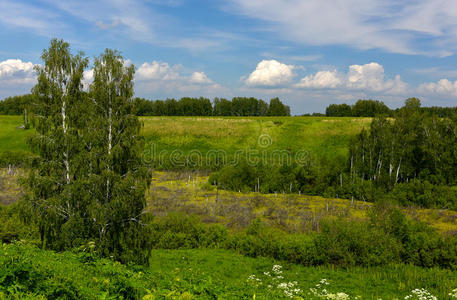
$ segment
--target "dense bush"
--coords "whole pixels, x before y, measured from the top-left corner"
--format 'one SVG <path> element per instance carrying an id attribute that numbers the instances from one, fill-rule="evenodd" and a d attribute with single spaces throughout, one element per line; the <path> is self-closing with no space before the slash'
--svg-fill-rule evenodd
<path id="1" fill-rule="evenodd" d="M 241 191 L 259 191 L 263 193 L 274 193 L 306 191 L 311 193 L 316 183 L 315 174 L 312 174 L 313 170 L 297 164 L 286 165 L 270 164 L 250 164 L 246 161 L 242 160 L 235 166 L 230 165 L 223 167 L 220 171 L 212 173 L 209 179 L 209 183 L 217 186 L 222 189 Z"/>
<path id="2" fill-rule="evenodd" d="M 179 214 L 172 214 L 157 220 L 151 223 L 151 231 L 152 237 L 151 241 L 154 248 L 171 249 L 185 249 L 205 247 L 220 247 L 226 242 L 228 235 L 226 228 L 221 225 L 217 224 L 206 226 L 195 216 L 186 216 Z"/>
<path id="3" fill-rule="evenodd" d="M 256 257 L 269 257 L 307 266 L 326 265 L 332 265 L 345 267 L 356 266 L 381 266 L 396 263 L 412 264 L 423 267 L 437 267 L 457 269 L 457 237 L 445 237 L 438 234 L 430 227 L 407 218 L 401 211 L 386 202 L 375 205 L 370 212 L 368 221 L 347 221 L 340 219 L 323 220 L 318 232 L 288 234 L 277 228 L 266 224 L 257 219 L 243 231 L 230 233 L 222 225 L 205 225 L 195 216 L 188 216 L 180 214 L 174 214 L 156 219 L 151 223 L 153 247 L 168 249 L 212 248 L 221 248 L 230 249 L 247 256 Z"/>
<path id="4" fill-rule="evenodd" d="M 19 201 L 8 206 L 4 206 L 0 205 L 0 242 L 9 243 L 17 240 L 21 240 L 25 239 L 31 241 L 38 240 L 39 238 L 37 225 L 33 221 L 32 216 L 33 212 L 27 207 L 23 201 Z"/>

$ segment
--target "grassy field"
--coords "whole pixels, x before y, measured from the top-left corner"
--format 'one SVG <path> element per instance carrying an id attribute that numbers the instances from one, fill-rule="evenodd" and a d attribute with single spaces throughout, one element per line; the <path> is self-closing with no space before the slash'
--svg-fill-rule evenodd
<path id="1" fill-rule="evenodd" d="M 27 299 L 63 298 L 70 299 L 272 299 L 401 299 L 410 294 L 413 289 L 424 289 L 440 299 L 450 299 L 449 293 L 457 287 L 457 273 L 448 270 L 434 269 L 424 269 L 412 266 L 400 265 L 382 268 L 359 268 L 340 269 L 325 267 L 305 267 L 265 258 L 249 258 L 224 250 L 201 249 L 185 250 L 153 250 L 149 267 L 125 266 L 106 259 L 99 259 L 86 252 L 69 252 L 57 253 L 41 250 L 30 245 L 18 243 L 9 245 L 0 245 L 0 298 Z M 349 297 L 344 298 L 342 292 Z M 340 298 L 335 297 L 339 293 Z"/>
<path id="2" fill-rule="evenodd" d="M 294 154 L 300 151 L 305 151 L 311 155 L 330 158 L 334 159 L 347 154 L 347 146 L 351 137 L 357 134 L 364 127 L 369 126 L 370 118 L 338 118 L 316 117 L 245 117 L 241 118 L 227 117 L 222 118 L 216 117 L 141 117 L 144 126 L 142 132 L 146 140 L 145 159 L 152 159 L 152 154 L 156 157 L 160 156 L 165 162 L 165 168 L 171 167 L 169 162 L 173 152 L 182 158 L 196 152 L 205 157 L 211 151 L 220 151 L 229 162 L 238 153 L 243 155 L 249 152 L 260 155 L 264 152 L 283 151 Z M 7 151 L 27 151 L 26 138 L 34 131 L 17 129 L 22 123 L 22 118 L 18 116 L 0 116 L 0 152 Z"/>
<path id="3" fill-rule="evenodd" d="M 32 130 L 26 130 L 20 129 L 17 127 L 23 124 L 23 120 L 21 116 L 10 116 L 0 115 L 0 152 L 7 151 L 27 151 L 28 149 L 26 143 L 27 137 L 34 133 Z"/>
<path id="4" fill-rule="evenodd" d="M 327 198 L 316 196 L 293 194 L 277 194 L 243 193 L 224 190 L 219 190 L 208 184 L 208 176 L 203 172 L 171 172 L 157 171 L 153 173 L 151 187 L 147 195 L 148 208 L 155 216 L 162 216 L 172 212 L 179 212 L 198 215 L 206 223 L 219 223 L 234 230 L 246 227 L 256 218 L 288 232 L 309 232 L 315 230 L 322 219 L 341 217 L 352 220 L 362 220 L 366 218 L 366 213 L 372 204 L 367 202 L 345 199 Z M 402 210 L 410 217 L 428 224 L 446 234 L 455 234 L 457 230 L 457 212 L 451 210 L 437 209 L 422 209 L 411 207 L 406 207 Z M 19 178 L 26 175 L 27 170 L 0 168 L 0 203 L 6 205 L 19 200 L 23 195 L 23 190 L 18 183 Z"/>

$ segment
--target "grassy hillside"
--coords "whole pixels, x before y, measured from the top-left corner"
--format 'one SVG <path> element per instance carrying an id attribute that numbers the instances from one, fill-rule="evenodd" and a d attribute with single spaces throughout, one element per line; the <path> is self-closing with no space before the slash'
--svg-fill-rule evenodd
<path id="1" fill-rule="evenodd" d="M 225 117 L 141 117 L 144 126 L 142 131 L 147 143 L 145 159 L 151 159 L 152 153 L 163 158 L 166 168 L 170 167 L 169 161 L 173 151 L 178 151 L 175 156 L 179 160 L 185 159 L 185 156 L 196 151 L 204 157 L 211 151 L 221 151 L 227 160 L 233 160 L 237 152 L 243 156 L 250 151 L 260 156 L 264 150 L 268 153 L 278 150 L 293 154 L 299 151 L 305 151 L 310 154 L 322 157 L 334 158 L 346 155 L 349 139 L 370 123 L 370 118 L 338 118 L 316 117 L 245 117 L 239 118 Z M 22 118 L 18 116 L 0 116 L 0 152 L 9 151 L 27 151 L 26 137 L 33 134 L 33 130 L 25 131 L 17 128 L 22 122 Z"/>
<path id="2" fill-rule="evenodd" d="M 27 137 L 34 133 L 32 130 L 25 130 L 17 128 L 19 126 L 23 124 L 23 118 L 20 116 L 10 116 L 0 115 L 0 152 L 7 151 L 27 151 L 26 141 Z"/>
<path id="3" fill-rule="evenodd" d="M 402 298 L 410 294 L 413 289 L 424 289 L 441 299 L 450 298 L 448 294 L 457 286 L 457 273 L 448 270 L 430 269 L 401 265 L 384 268 L 361 268 L 339 269 L 324 267 L 311 268 L 281 262 L 266 258 L 249 258 L 224 250 L 199 249 L 189 250 L 153 250 L 149 267 L 125 266 L 106 259 L 98 259 L 87 252 L 70 252 L 56 253 L 20 243 L 0 246 L 0 298 L 35 299 L 55 298 L 76 299 L 217 299 L 286 299 L 296 297 L 300 299 L 336 299 L 329 294 L 345 293 L 350 298 L 343 298 L 341 294 L 339 299 L 387 299 Z"/>

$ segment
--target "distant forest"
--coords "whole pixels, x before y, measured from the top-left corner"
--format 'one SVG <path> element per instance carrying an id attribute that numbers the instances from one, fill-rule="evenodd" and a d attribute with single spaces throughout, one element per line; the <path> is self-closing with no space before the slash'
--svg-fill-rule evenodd
<path id="1" fill-rule="evenodd" d="M 286 105 L 277 97 L 272 99 L 268 103 L 263 100 L 252 97 L 235 97 L 230 100 L 223 98 L 214 98 L 212 101 L 208 98 L 201 97 L 197 98 L 188 97 L 184 97 L 178 100 L 173 99 L 159 100 L 152 100 L 136 97 L 134 101 L 137 116 L 291 116 L 290 107 Z M 305 114 L 302 116 L 352 117 L 374 117 L 378 116 L 391 117 L 399 112 L 399 108 L 395 109 L 391 109 L 381 101 L 368 99 L 370 100 L 358 100 L 354 105 L 346 104 L 331 104 L 326 107 L 325 114 L 319 113 Z M 23 115 L 25 110 L 33 113 L 33 96 L 29 94 L 19 96 L 15 96 L 6 98 L 0 102 L 0 115 Z M 457 107 L 443 107 L 434 106 L 430 107 L 420 107 L 421 112 L 440 117 L 449 117 L 457 112 Z M 408 98 L 419 100 L 417 98 Z"/>
<path id="2" fill-rule="evenodd" d="M 253 97 L 235 97 L 231 100 L 220 98 L 215 98 L 212 102 L 210 99 L 202 97 L 198 98 L 184 97 L 179 100 L 171 99 L 154 101 L 142 98 L 135 98 L 134 100 L 136 111 L 136 115 L 141 116 L 290 116 L 290 107 L 282 103 L 279 98 L 274 98 L 268 103 L 261 99 L 257 99 Z M 26 95 L 9 97 L 0 102 L 0 114 L 7 115 L 20 115 L 24 113 L 24 110 L 33 111 L 34 102 L 31 93 Z"/>
<path id="3" fill-rule="evenodd" d="M 382 116 L 391 117 L 400 110 L 399 108 L 394 110 L 386 106 L 382 101 L 374 100 L 358 100 L 354 105 L 350 105 L 345 103 L 341 104 L 332 104 L 327 107 L 325 112 L 325 116 L 334 117 L 371 117 Z M 435 106 L 431 107 L 419 107 L 420 111 L 428 114 L 433 115 L 440 117 L 449 117 L 457 112 L 457 107 L 440 107 Z M 416 98 L 409 98 L 409 100 L 415 100 L 420 101 Z"/>

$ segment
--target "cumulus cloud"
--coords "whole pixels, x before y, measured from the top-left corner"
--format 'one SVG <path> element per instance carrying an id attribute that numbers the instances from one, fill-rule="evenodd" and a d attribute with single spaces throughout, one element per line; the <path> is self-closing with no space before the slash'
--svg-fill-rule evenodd
<path id="1" fill-rule="evenodd" d="M 396 75 L 394 79 L 386 79 L 383 66 L 375 62 L 362 65 L 350 65 L 347 74 L 339 74 L 336 70 L 330 71 L 318 71 L 317 73 L 309 75 L 301 79 L 299 83 L 294 86 L 298 88 L 317 89 L 337 89 L 351 91 L 365 91 L 390 94 L 405 94 L 408 90 L 408 85 L 403 81 L 399 75 Z"/>
<path id="2" fill-rule="evenodd" d="M 295 75 L 293 71 L 295 67 L 292 65 L 288 65 L 281 63 L 276 60 L 263 60 L 259 62 L 256 68 L 249 76 L 244 82 L 249 86 L 254 86 L 275 87 L 283 85 L 290 83 L 294 76 Z"/>
<path id="3" fill-rule="evenodd" d="M 212 83 L 212 79 L 211 81 L 204 72 L 193 72 L 190 78 L 190 82 L 200 84 L 210 84 Z"/>
<path id="4" fill-rule="evenodd" d="M 162 80 L 166 81 L 171 80 L 177 80 L 180 76 L 178 72 L 179 66 L 171 67 L 167 62 L 160 62 L 154 61 L 150 63 L 146 62 L 141 65 L 138 69 L 136 73 L 136 79 L 141 80 Z"/>
<path id="5" fill-rule="evenodd" d="M 191 95 L 198 96 L 204 95 L 208 96 L 219 93 L 223 91 L 226 92 L 225 88 L 211 80 L 205 73 L 200 71 L 188 72 L 180 65 L 171 65 L 165 62 L 152 61 L 154 62 L 144 62 L 138 69 L 135 76 L 136 88 L 136 92 L 142 95 L 148 95 L 152 93 L 169 97 L 187 96 Z"/>
<path id="6" fill-rule="evenodd" d="M 34 69 L 34 64 L 30 62 L 23 62 L 19 59 L 9 59 L 4 61 L 0 62 L 0 82 L 4 84 L 13 85 L 21 85 L 25 84 L 26 85 L 33 84 L 36 80 Z"/>
<path id="7" fill-rule="evenodd" d="M 437 94 L 453 96 L 457 96 L 457 81 L 453 82 L 447 79 L 441 79 L 437 82 L 429 82 L 421 84 L 418 89 L 421 92 L 429 94 L 437 93 Z"/>
<path id="8" fill-rule="evenodd" d="M 86 90 L 88 90 L 89 86 L 93 81 L 94 77 L 94 70 L 92 69 L 88 70 L 85 70 L 83 73 L 83 88 Z"/>
<path id="9" fill-rule="evenodd" d="M 352 65 L 349 67 L 348 80 L 348 87 L 358 89 L 367 89 L 375 91 L 380 91 L 384 89 L 384 68 L 380 64 L 372 62 L 368 64 L 362 65 Z"/>
<path id="10" fill-rule="evenodd" d="M 401 80 L 400 75 L 396 75 L 394 79 L 385 79 L 385 75 L 383 66 L 375 62 L 373 62 L 363 65 L 350 65 L 347 80 L 347 87 L 351 89 L 365 90 L 377 92 L 385 92 L 389 93 L 400 94 L 406 92 L 407 88 L 407 84 Z"/>
<path id="11" fill-rule="evenodd" d="M 343 84 L 343 80 L 336 70 L 331 71 L 320 71 L 313 75 L 313 74 L 307 76 L 301 79 L 299 83 L 295 87 L 302 88 L 313 88 L 317 89 L 332 88 L 337 88 Z"/>

